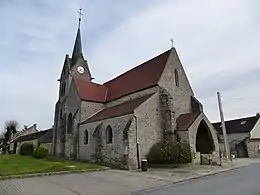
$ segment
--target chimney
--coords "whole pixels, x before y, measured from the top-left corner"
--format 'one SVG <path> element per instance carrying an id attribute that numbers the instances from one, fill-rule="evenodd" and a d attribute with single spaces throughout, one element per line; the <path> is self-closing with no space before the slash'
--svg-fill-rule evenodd
<path id="1" fill-rule="evenodd" d="M 256 114 L 256 117 L 260 118 L 260 113 L 258 111 Z"/>

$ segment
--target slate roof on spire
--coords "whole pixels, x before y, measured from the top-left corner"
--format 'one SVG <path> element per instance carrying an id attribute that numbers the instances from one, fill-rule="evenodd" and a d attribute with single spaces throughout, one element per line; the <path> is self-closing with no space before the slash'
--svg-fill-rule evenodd
<path id="1" fill-rule="evenodd" d="M 81 34 L 80 29 L 80 25 L 79 25 L 76 37 L 74 46 L 72 56 L 72 66 L 76 61 L 77 59 L 83 55 L 82 50 Z"/>

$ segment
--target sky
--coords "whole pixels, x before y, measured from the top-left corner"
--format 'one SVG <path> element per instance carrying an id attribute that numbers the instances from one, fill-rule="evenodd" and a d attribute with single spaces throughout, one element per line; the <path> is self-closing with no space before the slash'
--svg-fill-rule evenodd
<path id="1" fill-rule="evenodd" d="M 0 0 L 0 21 L 1 25 L 0 36 L 0 87 L 1 91 L 0 100 L 0 131 L 7 120 L 17 120 L 21 129 L 25 125 L 29 126 L 36 123 L 39 130 L 50 128 L 53 123 L 54 107 L 58 97 L 58 82 L 65 56 L 72 53 L 78 22 L 78 10 L 81 6 L 83 10 L 82 27 L 82 36 L 84 55 L 88 62 L 95 82 L 102 83 L 167 50 L 171 47 L 170 39 L 174 39 L 174 44 L 197 98 L 203 103 L 205 113 L 212 122 L 219 121 L 219 115 L 216 92 L 220 91 L 223 103 L 225 119 L 254 115 L 260 111 L 260 53 L 260 2 L 256 0 L 152 0 L 134 0 L 130 1 L 114 0 L 36 0 Z"/>

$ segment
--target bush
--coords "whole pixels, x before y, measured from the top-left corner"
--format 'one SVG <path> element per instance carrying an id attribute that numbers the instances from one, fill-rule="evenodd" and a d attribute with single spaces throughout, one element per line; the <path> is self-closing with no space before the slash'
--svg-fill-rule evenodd
<path id="1" fill-rule="evenodd" d="M 192 159 L 191 151 L 190 149 L 190 145 L 187 143 L 180 143 L 178 144 L 179 146 L 178 163 L 191 163 Z"/>
<path id="2" fill-rule="evenodd" d="M 147 159 L 149 163 L 154 164 L 164 164 L 183 163 L 190 163 L 191 161 L 191 153 L 189 144 L 180 142 L 160 142 L 156 144 L 150 149 L 149 155 L 148 153 L 147 158 Z"/>
<path id="3" fill-rule="evenodd" d="M 36 158 L 46 158 L 48 155 L 48 149 L 44 147 L 40 146 L 39 147 L 38 146 L 34 152 L 33 157 Z"/>
<path id="4" fill-rule="evenodd" d="M 21 145 L 20 152 L 21 155 L 33 155 L 34 151 L 34 147 L 32 143 L 25 143 Z"/>

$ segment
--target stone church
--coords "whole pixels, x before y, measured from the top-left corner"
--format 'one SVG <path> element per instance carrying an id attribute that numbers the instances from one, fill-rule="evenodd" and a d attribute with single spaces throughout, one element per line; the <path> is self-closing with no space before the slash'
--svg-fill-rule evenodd
<path id="1" fill-rule="evenodd" d="M 166 137 L 174 141 L 178 140 L 190 143 L 193 163 L 200 163 L 203 155 L 216 162 L 219 162 L 219 148 L 216 131 L 204 113 L 202 104 L 194 97 L 194 94 L 178 55 L 176 49 L 173 47 L 109 81 L 102 84 L 95 83 L 91 74 L 88 62 L 84 57 L 82 49 L 82 43 L 79 23 L 72 56 L 66 55 L 60 77 L 59 82 L 59 97 L 55 107 L 54 125 L 52 150 L 53 154 L 75 159 L 93 162 L 101 162 L 122 167 L 128 169 L 137 169 L 140 165 L 140 160 L 146 157 L 151 147 L 158 142 Z"/>

